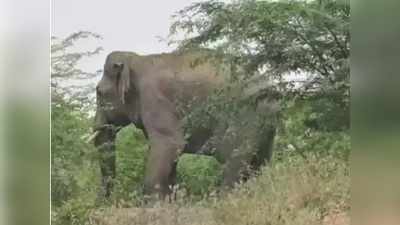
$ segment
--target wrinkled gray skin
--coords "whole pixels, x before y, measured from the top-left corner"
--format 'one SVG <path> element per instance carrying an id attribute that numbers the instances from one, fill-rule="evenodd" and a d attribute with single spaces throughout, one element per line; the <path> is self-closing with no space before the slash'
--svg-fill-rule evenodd
<path id="1" fill-rule="evenodd" d="M 104 67 L 104 73 L 96 88 L 97 94 L 97 108 L 94 129 L 97 133 L 94 142 L 102 156 L 100 161 L 102 179 L 103 197 L 109 197 L 113 187 L 113 180 L 115 176 L 115 139 L 119 128 L 131 124 L 142 130 L 149 141 L 150 151 L 146 167 L 144 186 L 145 195 L 158 194 L 162 199 L 171 192 L 170 187 L 175 184 L 177 159 L 181 153 L 192 153 L 215 154 L 220 162 L 224 163 L 223 185 L 231 186 L 240 179 L 240 175 L 246 165 L 256 169 L 271 158 L 273 137 L 275 133 L 274 128 L 258 132 L 256 122 L 244 128 L 236 125 L 241 132 L 242 139 L 232 135 L 226 135 L 226 130 L 233 129 L 235 125 L 231 126 L 215 124 L 209 127 L 193 128 L 190 132 L 191 136 L 185 139 L 183 118 L 194 105 L 199 104 L 225 79 L 223 75 L 217 75 L 218 70 L 209 63 L 205 63 L 195 67 L 191 65 L 196 58 L 195 54 L 180 54 L 176 53 L 144 56 L 140 56 L 131 52 L 112 52 L 107 57 Z M 257 152 L 238 154 L 234 150 L 237 145 L 241 146 L 253 144 Z M 249 120 L 253 115 L 247 112 L 244 119 L 239 118 L 238 121 Z M 191 107 L 179 107 L 187 105 L 192 102 Z M 212 147 L 216 152 L 207 151 Z"/>

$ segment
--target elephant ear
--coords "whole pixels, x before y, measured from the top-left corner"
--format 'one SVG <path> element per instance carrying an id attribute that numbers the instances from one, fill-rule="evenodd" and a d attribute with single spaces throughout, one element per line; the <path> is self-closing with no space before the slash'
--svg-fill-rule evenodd
<path id="1" fill-rule="evenodd" d="M 118 66 L 119 66 L 121 70 L 120 75 L 118 78 L 117 85 L 118 90 L 122 103 L 125 104 L 125 96 L 128 91 L 130 87 L 130 75 L 129 66 L 125 64 L 119 63 L 118 62 Z"/>

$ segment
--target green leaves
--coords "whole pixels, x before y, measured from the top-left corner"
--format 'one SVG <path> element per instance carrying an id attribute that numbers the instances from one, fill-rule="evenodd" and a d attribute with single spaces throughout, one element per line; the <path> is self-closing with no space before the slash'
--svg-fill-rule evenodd
<path id="1" fill-rule="evenodd" d="M 229 4 L 211 0 L 194 4 L 178 12 L 175 17 L 175 22 L 171 27 L 170 43 L 178 45 L 179 49 L 198 49 L 211 48 L 210 54 L 230 70 L 232 76 L 230 82 L 213 93 L 205 103 L 193 109 L 185 118 L 186 138 L 190 136 L 191 127 L 211 127 L 216 121 L 224 123 L 230 130 L 232 139 L 237 142 L 245 142 L 254 130 L 276 125 L 278 119 L 267 114 L 268 109 L 257 115 L 250 113 L 260 102 L 281 99 L 282 113 L 275 145 L 275 160 L 281 169 L 292 168 L 296 171 L 296 161 L 300 161 L 308 167 L 310 160 L 308 155 L 318 158 L 313 161 L 323 168 L 327 163 L 318 163 L 326 157 L 331 161 L 331 157 L 348 159 L 350 150 L 349 119 L 350 77 L 349 69 L 350 41 L 349 25 L 350 19 L 350 10 L 349 1 L 320 0 L 302 1 L 267 1 L 239 0 Z M 78 70 L 76 66 L 80 59 L 99 53 L 100 48 L 85 52 L 72 52 L 68 50 L 81 38 L 100 38 L 91 32 L 78 32 L 63 40 L 53 39 L 52 48 L 52 100 L 52 199 L 56 217 L 63 218 L 68 224 L 79 223 L 84 220 L 93 204 L 99 182 L 98 165 L 95 159 L 97 155 L 93 146 L 84 142 L 82 138 L 90 133 L 90 122 L 87 115 L 82 110 L 80 98 L 71 97 L 74 101 L 65 100 L 72 92 L 63 92 L 58 83 L 73 79 L 77 76 L 90 77 L 89 73 Z M 130 206 L 141 197 L 138 193 L 141 189 L 148 146 L 142 134 L 131 126 L 120 131 L 117 140 L 117 172 L 116 185 L 113 196 L 117 203 L 123 202 L 125 206 Z M 183 156 L 178 163 L 178 177 L 180 184 L 192 194 L 204 195 L 219 182 L 221 169 L 215 161 L 200 157 Z M 265 193 L 266 188 L 274 188 L 267 182 L 258 193 Z M 77 93 L 85 93 L 84 89 L 77 88 Z M 247 125 L 249 123 L 260 124 L 260 127 Z M 325 180 L 320 180 L 314 180 L 322 185 Z M 269 207 L 271 201 L 262 201 Z M 277 179 L 288 182 L 279 175 Z M 267 169 L 265 174 L 272 174 Z"/>
<path id="2" fill-rule="evenodd" d="M 125 127 L 118 134 L 116 142 L 117 168 L 116 167 L 117 172 L 116 185 L 114 193 L 114 197 L 118 200 L 123 200 L 132 202 L 136 201 L 138 196 L 132 194 L 136 192 L 141 194 L 145 168 L 145 163 L 147 159 L 149 145 L 142 132 L 132 126 Z"/>
<path id="3" fill-rule="evenodd" d="M 350 124 L 349 104 L 350 94 L 350 69 L 349 65 L 350 47 L 350 4 L 348 0 L 270 1 L 239 0 L 231 3 L 226 3 L 215 1 L 208 1 L 194 4 L 178 12 L 171 30 L 171 39 L 178 43 L 178 48 L 184 49 L 191 48 L 213 48 L 226 64 L 231 65 L 232 84 L 249 81 L 255 76 L 260 76 L 269 79 L 274 84 L 272 88 L 263 88 L 276 91 L 280 99 L 283 112 L 282 122 L 279 131 L 279 138 L 277 150 L 289 149 L 289 146 L 306 151 L 326 152 L 334 146 L 345 145 L 337 148 L 338 152 L 349 152 L 348 132 Z M 212 111 L 211 115 L 231 121 L 235 116 L 229 117 L 233 111 L 238 111 L 252 101 L 241 104 L 229 100 L 233 93 L 229 92 L 218 96 L 229 96 L 223 100 L 212 103 L 218 106 L 224 106 L 216 102 L 226 102 L 228 107 L 213 107 L 219 109 L 219 114 Z M 173 39 L 183 33 L 186 38 L 179 40 Z M 274 94 L 268 93 L 264 96 L 273 96 Z M 191 116 L 199 120 L 200 116 Z"/>
<path id="4" fill-rule="evenodd" d="M 52 106 L 52 113 L 51 117 L 52 121 L 51 127 L 52 165 L 51 171 L 52 175 L 52 202 L 53 206 L 59 206 L 64 202 L 76 196 L 87 184 L 96 180 L 97 165 L 93 163 L 93 157 L 95 150 L 92 145 L 85 142 L 81 137 L 90 132 L 90 121 L 86 116 L 78 110 L 77 106 L 60 100 L 57 104 Z M 97 187 L 93 186 L 92 190 Z"/>
<path id="5" fill-rule="evenodd" d="M 72 50 L 77 41 L 88 38 L 100 39 L 100 36 L 91 32 L 81 31 L 72 34 L 64 39 L 59 39 L 52 36 L 51 51 L 52 55 L 51 62 L 51 122 L 51 172 L 52 220 L 53 224 L 83 224 L 88 215 L 89 209 L 94 206 L 96 196 L 100 182 L 99 179 L 99 168 L 96 160 L 98 157 L 97 152 L 91 143 L 85 143 L 85 137 L 90 136 L 91 130 L 91 119 L 87 110 L 91 102 L 88 96 L 92 89 L 90 85 L 75 86 L 71 84 L 77 80 L 88 79 L 94 76 L 96 73 L 89 73 L 81 70 L 77 66 L 81 59 L 95 55 L 101 51 L 100 47 L 93 50 L 77 52 Z"/>
<path id="6" fill-rule="evenodd" d="M 326 80 L 329 85 L 342 93 L 341 99 L 346 103 L 348 98 L 349 68 L 344 62 L 348 61 L 350 50 L 349 42 L 350 38 L 349 29 L 350 16 L 349 12 L 350 6 L 348 1 L 323 0 L 319 1 L 258 1 L 242 0 L 230 4 L 214 1 L 209 1 L 201 3 L 197 3 L 177 13 L 175 22 L 172 26 L 170 39 L 179 44 L 178 48 L 211 48 L 230 56 L 233 65 L 237 68 L 245 68 L 244 73 L 251 74 L 255 72 L 261 72 L 280 81 L 289 73 L 301 74 L 309 85 L 304 85 L 302 89 L 294 89 L 286 86 L 285 90 L 302 94 L 317 95 L 324 92 L 327 87 L 322 85 Z M 187 36 L 182 40 L 177 40 L 173 38 L 183 33 Z M 292 83 L 297 82 L 292 79 Z"/>
<path id="7" fill-rule="evenodd" d="M 220 164 L 214 158 L 205 156 L 196 156 L 187 154 L 182 156 L 179 161 L 178 166 L 178 180 L 180 187 L 185 189 L 189 195 L 198 196 L 203 196 L 212 192 L 217 186 L 221 179 L 222 171 Z"/>
<path id="8" fill-rule="evenodd" d="M 275 143 L 275 157 L 279 160 L 281 155 L 289 154 L 290 155 L 300 155 L 305 156 L 306 152 L 311 152 L 315 154 L 324 156 L 328 155 L 347 160 L 349 159 L 351 147 L 350 142 L 350 136 L 345 119 L 347 115 L 345 111 L 343 115 L 336 114 L 340 110 L 333 108 L 326 110 L 317 109 L 321 106 L 326 107 L 331 103 L 322 98 L 312 101 L 299 101 L 295 104 L 292 102 L 286 106 L 287 110 L 282 114 L 282 122 Z"/>

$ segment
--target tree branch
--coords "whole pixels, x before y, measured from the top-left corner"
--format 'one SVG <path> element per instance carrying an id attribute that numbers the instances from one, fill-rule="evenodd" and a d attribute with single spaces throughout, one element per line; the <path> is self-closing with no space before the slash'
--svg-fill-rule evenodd
<path id="1" fill-rule="evenodd" d="M 341 45 L 339 40 L 336 34 L 332 31 L 326 23 L 325 26 L 325 27 L 332 36 L 334 39 L 337 45 L 341 50 L 343 57 L 344 58 L 348 58 L 348 54 L 344 46 Z"/>

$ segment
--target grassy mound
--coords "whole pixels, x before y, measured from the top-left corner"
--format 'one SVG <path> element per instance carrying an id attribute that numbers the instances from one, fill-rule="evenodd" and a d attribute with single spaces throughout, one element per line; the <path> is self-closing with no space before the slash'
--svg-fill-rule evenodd
<path id="1" fill-rule="evenodd" d="M 91 224 L 112 224 L 116 225 L 129 224 L 177 224 L 196 225 L 200 224 L 209 225 L 219 224 L 240 225 L 246 224 L 259 225 L 269 224 L 274 225 L 282 225 L 345 224 L 349 224 L 348 216 L 350 193 L 350 181 L 348 163 L 344 161 L 330 156 L 318 157 L 314 155 L 309 155 L 305 158 L 301 157 L 292 157 L 281 162 L 276 162 L 268 167 L 264 168 L 261 175 L 252 179 L 248 183 L 240 184 L 231 192 L 219 198 L 205 199 L 196 203 L 188 203 L 184 201 L 178 201 L 171 204 L 161 203 L 151 208 L 121 208 L 113 207 L 100 211 L 96 211 L 91 214 Z"/>

